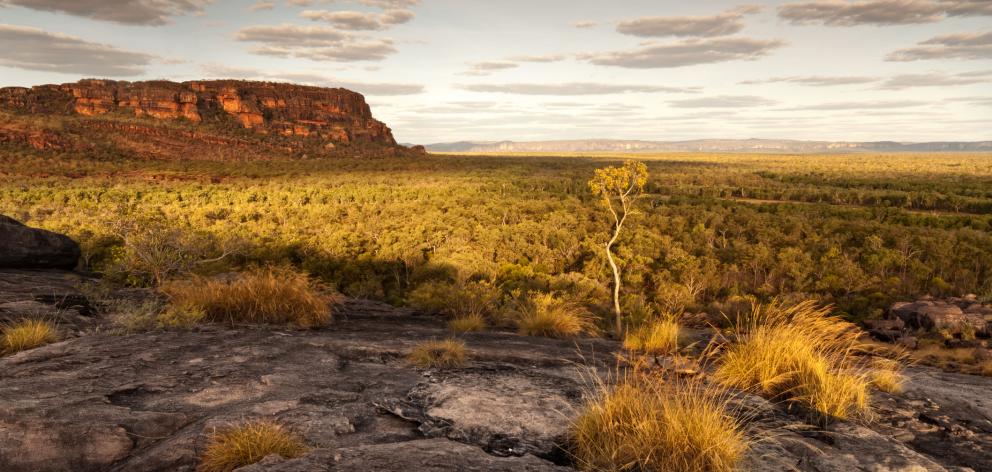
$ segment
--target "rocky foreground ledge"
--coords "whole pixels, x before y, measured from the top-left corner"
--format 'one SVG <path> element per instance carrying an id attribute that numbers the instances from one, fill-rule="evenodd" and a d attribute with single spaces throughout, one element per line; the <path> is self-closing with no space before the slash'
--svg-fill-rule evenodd
<path id="1" fill-rule="evenodd" d="M 209 434 L 218 427 L 253 419 L 275 420 L 302 436 L 312 448 L 309 454 L 289 461 L 273 456 L 240 471 L 573 471 L 566 449 L 569 420 L 588 392 L 590 369 L 605 373 L 614 367 L 617 344 L 606 340 L 555 340 L 495 332 L 465 335 L 472 357 L 467 367 L 449 370 L 419 370 L 403 358 L 416 343 L 448 336 L 443 320 L 369 301 L 346 301 L 331 326 L 318 330 L 207 327 L 193 332 L 169 331 L 116 335 L 90 329 L 80 337 L 0 359 L 0 471 L 193 471 Z M 749 418 L 748 433 L 757 439 L 741 470 L 864 471 L 992 470 L 992 379 L 912 367 L 903 395 L 879 394 L 877 419 L 869 424 L 838 423 L 825 429 L 813 427 L 757 396 L 741 396 L 740 401 Z M 0 280 L 23 276 L 31 271 L 0 271 Z M 45 271 L 35 271 L 33 281 L 44 280 Z"/>

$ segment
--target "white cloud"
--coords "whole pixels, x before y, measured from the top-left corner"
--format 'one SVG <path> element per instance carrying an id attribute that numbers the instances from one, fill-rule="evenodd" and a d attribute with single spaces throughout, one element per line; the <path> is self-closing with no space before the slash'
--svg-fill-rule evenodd
<path id="1" fill-rule="evenodd" d="M 339 28 L 347 30 L 383 30 L 410 21 L 414 16 L 413 11 L 394 9 L 382 13 L 350 11 L 307 10 L 300 13 L 301 17 L 315 21 L 327 22 Z"/>
<path id="2" fill-rule="evenodd" d="M 331 27 L 321 26 L 304 26 L 289 24 L 279 25 L 259 25 L 243 28 L 235 36 L 238 41 L 260 43 L 249 51 L 258 54 L 279 57 L 298 57 L 320 61 L 324 60 L 345 61 L 381 60 L 396 52 L 393 41 L 387 38 L 378 38 L 358 37 Z"/>
<path id="3" fill-rule="evenodd" d="M 721 96 L 704 97 L 692 99 L 678 100 L 669 102 L 672 106 L 680 108 L 743 108 L 769 106 L 778 103 L 777 101 L 757 96 L 729 96 L 723 95 Z"/>
<path id="4" fill-rule="evenodd" d="M 124 77 L 142 75 L 146 67 L 156 56 L 117 48 L 109 45 L 90 42 L 71 36 L 58 33 L 50 33 L 37 28 L 4 24 L 0 24 L 0 44 L 4 44 L 4 51 L 0 58 L 0 65 L 23 69 L 98 76 L 103 77 Z"/>
<path id="5" fill-rule="evenodd" d="M 741 31 L 744 27 L 743 15 L 760 12 L 761 8 L 756 6 L 747 6 L 734 9 L 712 16 L 678 17 L 644 17 L 622 21 L 617 25 L 617 31 L 623 34 L 644 37 L 660 37 L 667 36 L 690 37 L 707 37 L 731 35 Z"/>
<path id="6" fill-rule="evenodd" d="M 668 87 L 652 85 L 629 85 L 609 83 L 558 83 L 550 84 L 515 83 L 511 84 L 464 84 L 459 87 L 465 90 L 478 92 L 499 93 L 526 95 L 553 95 L 570 96 L 636 93 L 653 93 L 658 92 L 681 93 L 695 93 L 700 90 L 693 88 Z"/>
<path id="7" fill-rule="evenodd" d="M 20 6 L 36 10 L 57 12 L 99 20 L 138 25 L 163 25 L 169 22 L 171 17 L 193 13 L 198 13 L 214 0 L 0 0 L 0 7 L 7 6 Z"/>
<path id="8" fill-rule="evenodd" d="M 887 61 L 907 62 L 919 60 L 942 59 L 992 59 L 992 32 L 984 33 L 961 33 L 938 36 L 922 42 L 915 47 L 897 50 L 885 57 Z"/>
<path id="9" fill-rule="evenodd" d="M 767 55 L 772 51 L 784 45 L 784 40 L 764 40 L 736 37 L 725 37 L 708 39 L 691 39 L 665 44 L 651 44 L 636 49 L 584 54 L 579 57 L 597 65 L 605 65 L 629 68 L 666 68 L 740 60 L 755 60 Z"/>

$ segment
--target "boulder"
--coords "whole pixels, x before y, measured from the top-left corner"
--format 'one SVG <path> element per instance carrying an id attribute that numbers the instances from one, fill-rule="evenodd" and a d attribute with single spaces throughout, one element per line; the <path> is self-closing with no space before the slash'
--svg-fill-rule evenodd
<path id="1" fill-rule="evenodd" d="M 72 269 L 76 267 L 81 253 L 79 245 L 67 236 L 41 229 L 28 227 L 13 219 L 0 214 L 0 268 L 29 269 Z"/>
<path id="2" fill-rule="evenodd" d="M 959 333 L 966 320 L 965 314 L 959 306 L 941 301 L 922 300 L 915 302 L 897 302 L 890 307 L 890 313 L 902 319 L 908 327 L 915 329 L 922 329 L 935 331 L 946 330 L 953 334 Z"/>

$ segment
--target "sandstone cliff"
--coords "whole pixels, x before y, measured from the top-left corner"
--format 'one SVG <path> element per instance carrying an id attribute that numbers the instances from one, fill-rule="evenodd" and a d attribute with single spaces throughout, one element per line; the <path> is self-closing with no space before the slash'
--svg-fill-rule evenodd
<path id="1" fill-rule="evenodd" d="M 342 88 L 327 88 L 278 83 L 224 80 L 175 83 L 166 81 L 126 82 L 89 79 L 61 85 L 43 85 L 30 88 L 16 87 L 0 88 L 0 107 L 13 113 L 106 118 L 134 116 L 174 122 L 194 128 L 200 124 L 209 124 L 215 129 L 228 123 L 264 136 L 279 136 L 322 143 L 328 148 L 336 145 L 371 144 L 390 147 L 397 145 L 389 128 L 374 118 L 362 95 Z"/>

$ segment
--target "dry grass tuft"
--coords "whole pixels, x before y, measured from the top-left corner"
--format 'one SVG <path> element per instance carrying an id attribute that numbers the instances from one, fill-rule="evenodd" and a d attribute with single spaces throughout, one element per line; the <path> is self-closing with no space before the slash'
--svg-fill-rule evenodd
<path id="1" fill-rule="evenodd" d="M 23 320 L 2 328 L 2 336 L 0 336 L 0 354 L 11 354 L 35 348 L 58 341 L 58 333 L 54 324 L 48 321 L 40 320 Z"/>
<path id="2" fill-rule="evenodd" d="M 464 342 L 454 339 L 448 339 L 441 341 L 434 340 L 423 343 L 415 347 L 408 356 L 408 360 L 417 367 L 426 368 L 451 368 L 461 366 L 465 364 L 467 357 L 467 350 Z"/>
<path id="3" fill-rule="evenodd" d="M 275 423 L 264 421 L 247 423 L 215 432 L 209 439 L 197 470 L 201 472 L 229 472 L 241 467 L 258 462 L 268 455 L 275 454 L 288 459 L 299 457 L 309 451 L 301 438 Z"/>
<path id="4" fill-rule="evenodd" d="M 978 367 L 978 374 L 983 376 L 992 377 L 992 360 L 988 360 L 990 361 L 985 361 L 981 363 Z"/>
<path id="5" fill-rule="evenodd" d="M 866 348 L 859 340 L 861 333 L 858 327 L 830 315 L 827 307 L 818 308 L 813 302 L 807 301 L 789 307 L 776 303 L 765 305 L 755 304 L 750 315 L 742 317 L 736 326 L 715 371 L 716 378 L 725 385 L 742 389 L 755 390 L 769 397 L 794 401 L 807 407 L 823 420 L 861 417 L 869 415 L 869 391 L 872 369 L 860 365 L 859 356 Z"/>
<path id="6" fill-rule="evenodd" d="M 662 355 L 675 353 L 678 349 L 678 338 L 680 330 L 680 324 L 674 319 L 665 318 L 647 323 L 635 330 L 629 331 L 624 338 L 623 347 L 631 351 L 640 352 L 651 355 Z"/>
<path id="7" fill-rule="evenodd" d="M 330 305 L 335 299 L 320 294 L 307 276 L 287 268 L 268 267 L 249 271 L 232 280 L 197 278 L 192 280 L 165 283 L 161 289 L 170 299 L 170 305 L 181 312 L 190 313 L 202 311 L 205 321 L 237 323 L 294 324 L 303 328 L 312 328 L 326 325 L 331 319 Z"/>
<path id="8" fill-rule="evenodd" d="M 482 314 L 474 313 L 472 314 L 464 315 L 453 318 L 448 322 L 448 326 L 453 332 L 462 333 L 480 331 L 484 330 L 487 326 L 485 318 Z"/>
<path id="9" fill-rule="evenodd" d="M 582 470 L 593 471 L 668 472 L 685 471 L 732 471 L 749 446 L 739 421 L 730 415 L 726 397 L 718 392 L 695 383 L 664 384 L 646 377 L 637 379 L 629 379 L 611 387 L 601 387 L 597 396 L 585 406 L 572 427 L 573 450 L 576 461 Z"/>
<path id="10" fill-rule="evenodd" d="M 872 383 L 878 390 L 892 394 L 897 394 L 902 393 L 905 377 L 897 371 L 887 370 L 876 370 L 872 372 L 871 379 Z"/>
<path id="11" fill-rule="evenodd" d="M 519 333 L 523 335 L 559 338 L 566 338 L 579 336 L 583 334 L 595 334 L 597 330 L 593 320 L 593 316 L 585 307 L 569 301 L 550 293 L 533 293 L 517 305 L 517 317 L 516 321 Z"/>

